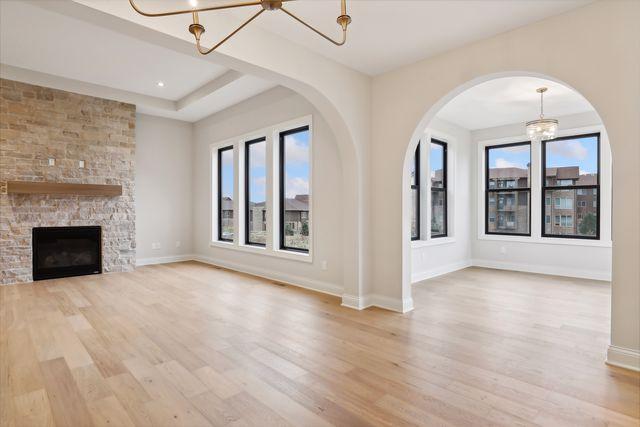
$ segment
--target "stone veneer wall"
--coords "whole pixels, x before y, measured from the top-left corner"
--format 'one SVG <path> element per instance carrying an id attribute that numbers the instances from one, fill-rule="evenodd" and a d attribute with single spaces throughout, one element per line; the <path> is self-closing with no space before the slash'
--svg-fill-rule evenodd
<path id="1" fill-rule="evenodd" d="M 135 106 L 129 104 L 21 83 L 0 78 L 0 284 L 30 282 L 32 278 L 31 235 L 33 226 L 48 226 L 101 225 L 103 230 L 103 272 L 132 271 L 135 264 L 135 219 L 134 186 L 135 130 Z M 67 195 L 26 195 L 6 194 L 6 181 L 13 180 L 103 184 L 121 184 L 124 188 L 122 197 L 98 197 Z M 56 158 L 56 166 L 48 166 L 48 158 Z M 79 168 L 79 160 L 85 160 L 85 169 Z"/>

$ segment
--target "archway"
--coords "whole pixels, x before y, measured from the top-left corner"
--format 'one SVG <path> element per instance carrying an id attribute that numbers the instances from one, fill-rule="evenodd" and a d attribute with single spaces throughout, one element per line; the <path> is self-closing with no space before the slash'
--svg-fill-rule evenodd
<path id="1" fill-rule="evenodd" d="M 442 135 L 444 131 L 434 131 L 434 122 L 441 118 L 440 113 L 456 102 L 461 103 L 460 99 L 468 100 L 464 95 L 491 84 L 494 89 L 499 82 L 512 82 L 518 79 L 530 81 L 534 84 L 550 84 L 564 87 L 583 99 L 576 90 L 560 80 L 536 73 L 511 72 L 486 75 L 470 81 L 456 88 L 443 97 L 428 110 L 414 130 L 413 134 L 404 154 L 402 173 L 402 269 L 403 300 L 413 301 L 411 283 L 417 281 L 413 264 L 416 258 L 416 247 L 427 246 L 431 231 L 431 221 L 425 222 L 429 237 L 425 237 L 425 232 L 418 233 L 416 243 L 411 240 L 412 234 L 416 234 L 415 225 L 412 230 L 412 215 L 420 219 L 430 218 L 429 214 L 415 214 L 415 202 L 416 192 L 408 184 L 411 179 L 410 172 L 419 168 L 415 165 L 416 159 L 423 155 L 423 151 L 425 147 L 424 141 L 420 145 L 420 155 L 416 155 L 416 147 L 425 136 L 431 140 L 433 133 Z M 571 224 L 573 228 L 573 233 L 567 231 L 567 238 L 582 233 L 593 233 L 593 236 L 579 236 L 595 238 L 592 242 L 594 250 L 607 249 L 598 253 L 606 253 L 609 259 L 605 264 L 609 272 L 596 278 L 610 281 L 611 277 L 611 154 L 609 146 L 608 136 L 602 120 L 593 106 L 585 98 L 584 103 L 590 109 L 589 113 L 583 113 L 584 119 L 580 114 L 568 115 L 562 115 L 561 120 L 560 137 L 567 139 L 580 137 L 590 133 L 598 133 L 598 146 L 594 145 L 597 156 L 593 161 L 597 168 L 592 171 L 580 167 L 578 175 L 574 184 L 578 182 L 583 183 L 583 178 L 597 178 L 599 186 L 597 192 L 599 199 L 596 210 L 595 195 L 593 209 L 591 209 L 591 200 L 588 207 L 585 201 L 580 201 L 580 191 L 592 191 L 583 189 L 573 191 L 571 199 L 567 199 L 573 209 Z M 497 240 L 502 244 L 512 237 L 520 243 L 520 248 L 530 247 L 550 247 L 555 251 L 558 262 L 565 269 L 549 270 L 549 264 L 544 264 L 542 271 L 538 271 L 534 268 L 530 270 L 523 269 L 518 271 L 526 271 L 565 275 L 572 277 L 580 277 L 595 278 L 590 276 L 591 271 L 579 272 L 580 262 L 575 270 L 571 270 L 564 265 L 572 262 L 567 258 L 563 261 L 564 251 L 572 247 L 557 239 L 551 242 L 555 247 L 548 245 L 549 239 L 553 240 L 555 236 L 549 230 L 554 227 L 553 212 L 548 212 L 545 219 L 545 203 L 550 204 L 545 199 L 545 194 L 548 198 L 571 192 L 571 190 L 545 190 L 543 182 L 549 180 L 551 168 L 566 171 L 573 166 L 564 166 L 557 168 L 548 160 L 549 170 L 543 169 L 544 157 L 540 157 L 541 145 L 529 142 L 530 152 L 525 169 L 529 169 L 526 179 L 528 189 L 522 195 L 528 195 L 527 206 L 530 211 L 525 224 L 529 236 L 517 236 L 525 233 L 502 231 L 509 237 L 499 236 Z M 492 236 L 486 236 L 484 215 L 487 215 L 487 227 L 490 219 L 496 220 L 497 208 L 493 212 L 493 218 L 489 217 L 489 210 L 485 211 L 485 204 L 490 203 L 484 198 L 485 184 L 488 185 L 489 179 L 483 174 L 488 174 L 489 160 L 485 158 L 485 146 L 501 147 L 507 144 L 520 142 L 520 137 L 524 137 L 524 120 L 515 120 L 522 129 L 517 133 L 503 133 L 511 131 L 506 124 L 503 128 L 494 128 L 487 126 L 492 131 L 474 129 L 478 136 L 464 141 L 470 145 L 470 152 L 473 157 L 469 165 L 456 165 L 453 170 L 445 171 L 445 176 L 456 173 L 456 167 L 464 167 L 470 166 L 471 183 L 465 191 L 469 190 L 469 197 L 477 196 L 478 200 L 471 203 L 471 221 L 473 225 L 469 229 L 469 242 L 473 241 L 483 249 L 487 248 L 485 240 L 492 240 Z M 583 220 L 581 211 L 592 210 L 597 213 L 600 230 L 597 236 L 595 228 L 591 231 L 579 231 L 579 221 Z M 485 265 L 477 260 L 477 255 L 470 255 L 467 264 L 463 263 L 454 269 L 460 269 L 470 265 L 487 266 L 497 268 L 511 269 L 507 263 L 491 265 Z M 424 181 L 433 179 L 434 170 L 430 169 L 421 173 Z M 521 167 L 514 164 L 510 164 L 506 166 L 498 166 L 506 169 Z M 446 145 L 456 147 L 456 141 L 448 141 L 445 136 Z M 433 209 L 432 205 L 419 207 L 423 210 Z M 445 268 L 443 271 L 434 271 L 435 275 L 448 272 Z M 498 171 L 495 166 L 491 166 L 491 171 Z M 519 266 L 513 265 L 513 270 L 518 270 Z M 500 135 L 490 138 L 486 135 Z M 554 144 L 562 144 L 561 139 Z M 453 238 L 460 240 L 459 234 Z M 542 204 L 542 217 L 539 209 Z M 506 193 L 487 193 L 489 194 L 508 194 Z M 469 110 L 473 112 L 473 107 L 469 106 Z M 589 248 L 589 244 L 584 244 L 585 248 Z M 591 249 L 584 249 L 586 254 Z M 546 242 L 541 236 L 545 234 Z M 426 128 L 431 130 L 425 134 Z M 453 221 L 453 217 L 449 216 L 449 220 Z M 566 243 L 576 243 L 570 240 Z M 579 253 L 583 248 L 577 248 Z M 426 193 L 431 194 L 427 188 Z M 549 142 L 549 147 L 554 146 Z M 457 186 L 454 191 L 459 191 Z M 460 216 L 460 211 L 455 213 Z M 424 278 L 432 277 L 428 275 Z"/>

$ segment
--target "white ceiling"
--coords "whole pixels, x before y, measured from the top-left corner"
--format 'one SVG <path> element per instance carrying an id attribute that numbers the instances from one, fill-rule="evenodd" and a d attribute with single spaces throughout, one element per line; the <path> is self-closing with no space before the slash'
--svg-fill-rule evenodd
<path id="1" fill-rule="evenodd" d="M 371 75 L 376 75 L 439 53 L 531 23 L 588 4 L 593 0 L 447 0 L 442 1 L 416 0 L 347 0 L 347 7 L 353 21 L 349 28 L 347 44 L 341 47 L 334 46 L 281 12 L 265 13 L 251 23 L 260 26 L 352 68 Z M 336 19 L 340 11 L 340 0 L 304 0 L 285 3 L 285 7 L 329 35 L 337 37 L 341 34 Z M 251 8 L 233 13 L 245 17 L 251 15 Z M 200 0 L 198 4 L 203 5 L 219 2 L 216 0 Z M 153 5 L 153 0 L 140 0 L 140 4 Z"/>
<path id="2" fill-rule="evenodd" d="M 142 95 L 177 102 L 211 82 L 224 76 L 228 69 L 197 57 L 186 55 L 155 45 L 88 23 L 23 2 L 1 0 L 0 5 L 0 60 L 2 64 Z M 206 96 L 199 96 L 196 101 L 178 108 L 151 108 L 143 101 L 137 103 L 140 111 L 188 121 L 195 121 L 256 95 L 275 86 L 273 83 L 247 75 L 239 75 L 217 90 Z M 157 85 L 158 81 L 164 82 L 164 88 Z M 166 103 L 171 107 L 174 103 Z"/>
<path id="3" fill-rule="evenodd" d="M 492 80 L 475 86 L 462 93 L 448 103 L 438 112 L 437 117 L 458 125 L 469 130 L 475 130 L 517 123 L 523 123 L 527 121 L 537 119 L 540 113 L 540 96 L 535 90 L 540 87 L 548 87 L 544 100 L 545 116 L 549 118 L 593 111 L 591 104 L 577 92 L 561 84 L 549 80 L 531 77 L 509 77 Z"/>

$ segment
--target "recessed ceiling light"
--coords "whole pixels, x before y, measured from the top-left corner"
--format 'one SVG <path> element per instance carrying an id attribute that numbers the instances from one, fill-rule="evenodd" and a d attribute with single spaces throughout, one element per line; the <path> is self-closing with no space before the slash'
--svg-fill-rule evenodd
<path id="1" fill-rule="evenodd" d="M 196 7 L 198 6 L 198 0 L 189 0 L 190 5 L 195 8 Z"/>
<path id="2" fill-rule="evenodd" d="M 158 81 L 157 84 L 158 87 L 164 87 L 164 83 L 162 81 Z"/>

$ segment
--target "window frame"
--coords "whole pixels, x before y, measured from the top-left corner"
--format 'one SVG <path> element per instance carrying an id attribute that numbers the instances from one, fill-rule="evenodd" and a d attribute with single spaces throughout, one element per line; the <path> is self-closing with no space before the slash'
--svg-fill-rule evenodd
<path id="1" fill-rule="evenodd" d="M 415 174 L 414 178 L 415 184 L 410 184 L 411 195 L 413 198 L 413 190 L 417 191 L 416 204 L 417 202 L 416 223 L 416 235 L 411 234 L 411 241 L 417 241 L 421 240 L 421 218 L 422 214 L 421 209 L 421 192 L 420 188 L 421 176 L 420 172 L 421 154 L 420 148 L 421 142 L 419 141 L 417 145 L 416 149 L 414 153 L 414 162 Z"/>
<path id="2" fill-rule="evenodd" d="M 546 233 L 546 228 L 543 223 L 541 230 L 541 238 L 581 239 L 584 240 L 600 240 L 601 222 L 602 209 L 601 202 L 601 132 L 592 132 L 590 133 L 561 136 L 551 140 L 541 142 L 541 183 L 540 187 L 541 193 L 541 210 L 543 217 L 545 214 L 545 198 L 546 190 L 576 190 L 576 195 L 579 189 L 597 189 L 596 200 L 596 211 L 597 215 L 596 222 L 596 231 L 595 236 L 567 235 L 551 234 Z M 593 185 L 550 186 L 547 186 L 546 175 L 547 166 L 546 163 L 546 157 L 547 143 L 565 140 L 580 139 L 589 137 L 596 137 L 597 143 L 597 183 Z M 575 207 L 577 208 L 577 201 Z"/>
<path id="3" fill-rule="evenodd" d="M 217 211 L 218 226 L 217 228 L 217 240 L 221 242 L 233 243 L 234 239 L 223 238 L 222 220 L 223 214 L 223 210 L 222 201 L 223 197 L 222 192 L 222 154 L 226 151 L 231 151 L 232 155 L 232 165 L 234 169 L 234 177 L 236 165 L 234 153 L 234 144 L 229 144 L 231 145 L 224 146 L 217 149 Z M 234 226 L 234 238 L 236 237 L 237 231 Z M 235 192 L 235 181 L 234 183 L 234 194 Z M 235 208 L 234 210 L 234 216 L 235 214 Z"/>
<path id="4" fill-rule="evenodd" d="M 443 147 L 443 187 L 434 188 L 431 184 L 430 177 L 429 178 L 429 189 L 432 193 L 435 190 L 444 194 L 443 209 L 444 233 L 440 234 L 435 234 L 430 230 L 430 239 L 444 238 L 448 237 L 448 146 L 447 142 L 441 140 L 433 137 L 430 138 L 430 144 L 435 144 Z M 431 206 L 430 207 L 433 211 L 433 197 L 430 195 Z M 429 156 L 429 161 L 431 164 L 431 156 Z"/>
<path id="5" fill-rule="evenodd" d="M 485 199 L 484 207 L 485 211 L 485 219 L 484 234 L 491 236 L 508 236 L 531 237 L 532 233 L 532 196 L 531 192 L 532 186 L 532 145 L 530 141 L 522 141 L 512 143 L 488 145 L 484 146 L 484 179 L 485 183 L 484 187 Z M 529 145 L 529 168 L 528 187 L 524 188 L 516 188 L 498 187 L 490 188 L 489 184 L 490 180 L 489 153 L 491 149 L 507 148 L 522 145 Z M 523 192 L 525 191 L 529 192 L 528 203 L 528 233 L 489 232 L 489 193 L 504 193 Z M 499 204 L 496 200 L 496 211 Z"/>
<path id="6" fill-rule="evenodd" d="M 279 250 L 306 254 L 310 253 L 312 238 L 311 220 L 309 215 L 309 249 L 298 248 L 286 246 L 285 241 L 285 201 L 286 197 L 285 190 L 286 179 L 285 174 L 285 165 L 286 159 L 284 145 L 286 136 L 306 131 L 311 133 L 311 126 L 308 124 L 296 127 L 278 132 L 278 187 L 279 191 L 278 198 L 279 198 L 278 205 L 279 206 L 278 219 L 279 228 L 278 233 L 279 240 L 278 247 Z M 309 144 L 309 184 L 311 187 L 311 176 L 312 172 L 311 161 L 311 144 Z M 309 194 L 309 209 L 311 212 L 311 194 Z"/>
<path id="7" fill-rule="evenodd" d="M 258 137 L 244 142 L 244 220 L 244 244 L 249 246 L 266 247 L 266 243 L 252 242 L 251 243 L 249 226 L 250 222 L 250 197 L 250 146 L 259 143 L 265 143 L 265 178 L 267 173 L 267 158 L 266 149 L 267 137 Z M 268 208 L 268 204 L 265 196 L 265 215 Z"/>

